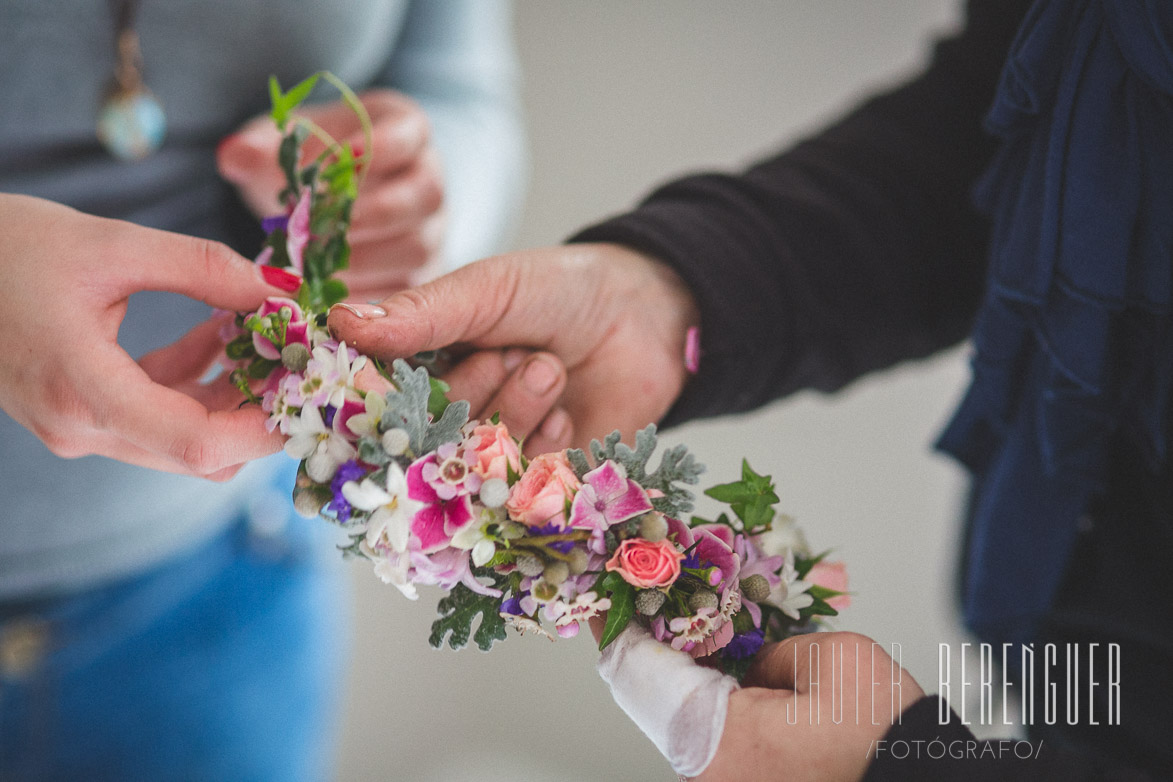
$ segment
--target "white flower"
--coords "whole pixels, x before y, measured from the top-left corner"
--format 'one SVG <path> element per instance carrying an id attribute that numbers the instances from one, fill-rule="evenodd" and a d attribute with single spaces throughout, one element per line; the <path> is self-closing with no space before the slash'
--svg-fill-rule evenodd
<path id="1" fill-rule="evenodd" d="M 783 567 L 779 574 L 781 581 L 779 585 L 772 590 L 767 600 L 782 610 L 784 614 L 796 620 L 800 618 L 800 610 L 811 605 L 814 598 L 806 592 L 813 584 L 799 580 L 794 564 L 794 556 L 793 551 L 787 550 Z"/>
<path id="2" fill-rule="evenodd" d="M 346 425 L 358 437 L 366 436 L 379 437 L 378 427 L 386 407 L 386 402 L 383 395 L 373 392 L 367 392 L 364 398 L 365 412 L 353 416 L 347 420 Z"/>
<path id="3" fill-rule="evenodd" d="M 488 535 L 487 530 L 491 524 L 499 524 L 505 519 L 502 512 L 486 508 L 481 511 L 479 521 L 465 526 L 452 537 L 450 544 L 453 548 L 464 550 L 471 550 L 471 557 L 473 564 L 479 567 L 483 566 L 491 560 L 496 552 L 496 540 Z"/>
<path id="4" fill-rule="evenodd" d="M 337 470 L 338 466 L 356 455 L 354 447 L 341 435 L 332 431 L 326 427 L 318 408 L 311 406 L 302 407 L 300 417 L 289 419 L 289 429 L 290 439 L 285 443 L 284 451 L 293 458 L 306 461 L 306 470 L 310 478 L 317 483 L 322 484 L 329 482 Z"/>
<path id="5" fill-rule="evenodd" d="M 341 490 L 346 501 L 355 508 L 372 513 L 366 524 L 366 543 L 373 549 L 388 548 L 398 554 L 406 552 L 412 519 L 417 512 L 424 507 L 424 503 L 409 498 L 405 475 L 398 463 L 390 462 L 386 469 L 385 489 L 381 487 L 368 477 L 360 483 L 349 481 L 344 483 Z"/>
<path id="6" fill-rule="evenodd" d="M 805 556 L 809 556 L 809 546 L 801 529 L 794 518 L 788 515 L 779 513 L 773 519 L 770 530 L 755 537 L 757 544 L 764 556 L 769 556 L 785 555 L 787 551 L 793 551 Z"/>
<path id="7" fill-rule="evenodd" d="M 399 554 L 392 551 L 372 549 L 365 540 L 360 542 L 360 550 L 366 557 L 374 562 L 374 572 L 384 583 L 393 584 L 409 599 L 414 600 L 418 599 L 418 593 L 411 579 L 411 567 L 410 554 Z"/>

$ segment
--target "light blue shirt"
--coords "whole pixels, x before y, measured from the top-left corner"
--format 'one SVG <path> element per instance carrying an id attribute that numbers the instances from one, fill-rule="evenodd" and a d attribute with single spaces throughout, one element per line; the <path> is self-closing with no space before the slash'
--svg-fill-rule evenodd
<path id="1" fill-rule="evenodd" d="M 287 87 L 317 69 L 330 69 L 356 89 L 387 85 L 414 97 L 428 113 L 445 168 L 449 228 L 445 256 L 450 267 L 498 250 L 523 192 L 524 153 L 509 7 L 495 0 L 309 0 L 293 3 L 229 0 L 140 2 L 135 26 L 141 41 L 146 83 L 164 106 L 169 128 L 165 146 L 144 162 L 125 164 L 114 161 L 95 140 L 95 115 L 113 66 L 113 20 L 106 3 L 93 0 L 0 0 L 0 175 L 0 192 L 28 194 L 64 203 L 87 212 L 239 244 L 240 227 L 247 220 L 214 169 L 215 144 L 245 120 L 267 109 L 266 82 L 272 72 Z M 21 599 L 83 588 L 138 571 L 209 537 L 254 504 L 264 501 L 277 474 L 294 467 L 284 455 L 253 463 L 227 484 L 154 472 L 94 456 L 69 461 L 53 456 L 38 439 L 0 411 L 0 599 Z M 134 357 L 168 343 L 208 316 L 207 306 L 167 293 L 133 295 L 119 340 Z"/>

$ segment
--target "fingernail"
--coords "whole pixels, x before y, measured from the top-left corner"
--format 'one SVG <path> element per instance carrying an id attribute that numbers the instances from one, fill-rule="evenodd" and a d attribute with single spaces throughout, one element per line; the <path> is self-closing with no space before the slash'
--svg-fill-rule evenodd
<path id="1" fill-rule="evenodd" d="M 519 366 L 530 352 L 521 348 L 513 348 L 506 351 L 503 356 L 503 364 L 506 371 L 511 372 Z"/>
<path id="2" fill-rule="evenodd" d="M 558 368 L 550 361 L 543 357 L 539 356 L 533 358 L 523 372 L 523 382 L 529 391 L 536 395 L 544 395 L 555 385 L 560 375 Z"/>
<path id="3" fill-rule="evenodd" d="M 561 410 L 556 410 L 549 414 L 540 427 L 541 433 L 544 437 L 553 442 L 558 442 L 565 431 L 567 414 Z"/>
<path id="4" fill-rule="evenodd" d="M 688 329 L 686 333 L 685 356 L 685 366 L 687 371 L 691 374 L 697 374 L 699 371 L 700 355 L 700 331 L 699 327 L 693 326 Z"/>
<path id="5" fill-rule="evenodd" d="M 296 292 L 301 286 L 302 282 L 302 278 L 298 275 L 283 268 L 265 265 L 261 267 L 261 273 L 266 282 L 287 292 Z"/>
<path id="6" fill-rule="evenodd" d="M 361 158 L 364 153 L 364 145 L 360 143 L 356 143 L 351 145 L 351 153 L 354 158 Z"/>
<path id="7" fill-rule="evenodd" d="M 357 318 L 362 319 L 372 319 L 385 317 L 387 314 L 383 308 L 377 305 L 358 303 L 338 303 L 332 308 L 340 308 L 349 312 Z"/>

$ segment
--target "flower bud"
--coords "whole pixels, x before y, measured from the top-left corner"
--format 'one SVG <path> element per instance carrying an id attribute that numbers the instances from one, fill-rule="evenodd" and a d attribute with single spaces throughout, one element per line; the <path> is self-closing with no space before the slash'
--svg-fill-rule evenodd
<path id="1" fill-rule="evenodd" d="M 545 566 L 541 559 L 534 555 L 530 554 L 523 554 L 516 559 L 515 563 L 519 572 L 526 576 L 537 577 L 543 574 Z"/>
<path id="2" fill-rule="evenodd" d="M 719 600 L 717 596 L 714 592 L 707 590 L 701 590 L 690 596 L 688 603 L 690 610 L 696 612 L 705 608 L 717 608 L 719 605 Z"/>
<path id="3" fill-rule="evenodd" d="M 381 440 L 381 444 L 384 451 L 391 456 L 399 456 L 406 452 L 410 444 L 410 436 L 403 428 L 392 428 L 383 434 Z"/>
<path id="4" fill-rule="evenodd" d="M 506 521 L 501 525 L 500 536 L 507 540 L 517 540 L 527 535 L 528 529 L 525 525 L 511 521 Z"/>
<path id="5" fill-rule="evenodd" d="M 568 564 L 562 561 L 555 561 L 546 566 L 543 572 L 543 577 L 545 581 L 555 586 L 559 586 L 566 581 L 570 574 L 570 570 Z"/>
<path id="6" fill-rule="evenodd" d="M 498 478 L 491 478 L 483 482 L 479 492 L 479 497 L 482 504 L 489 508 L 498 508 L 504 505 L 509 496 L 509 489 L 508 485 L 505 481 Z"/>
<path id="7" fill-rule="evenodd" d="M 306 518 L 314 518 L 318 516 L 326 501 L 320 492 L 308 487 L 296 487 L 293 493 L 293 504 L 297 513 Z"/>
<path id="8" fill-rule="evenodd" d="M 281 352 L 281 361 L 284 367 L 292 372 L 299 373 L 303 372 L 306 368 L 311 357 L 309 349 L 304 345 L 300 343 L 292 343 L 285 346 Z"/>
<path id="9" fill-rule="evenodd" d="M 535 600 L 542 602 L 548 602 L 554 600 L 557 596 L 559 591 L 558 587 L 544 580 L 540 580 L 533 583 L 531 587 L 531 593 Z"/>
<path id="10" fill-rule="evenodd" d="M 662 607 L 666 600 L 666 595 L 661 591 L 657 589 L 646 589 L 637 591 L 635 598 L 635 606 L 637 611 L 641 614 L 647 616 L 655 615 Z"/>
<path id="11" fill-rule="evenodd" d="M 651 542 L 657 542 L 667 537 L 668 531 L 668 525 L 662 514 L 653 512 L 646 514 L 639 519 L 639 536 Z"/>
<path id="12" fill-rule="evenodd" d="M 589 568 L 589 557 L 586 551 L 576 547 L 569 552 L 567 562 L 571 574 L 576 575 L 584 573 Z"/>
<path id="13" fill-rule="evenodd" d="M 740 581 L 740 587 L 743 597 L 748 600 L 756 603 L 764 601 L 769 595 L 771 590 L 768 581 L 763 575 L 757 574 L 753 574 Z"/>

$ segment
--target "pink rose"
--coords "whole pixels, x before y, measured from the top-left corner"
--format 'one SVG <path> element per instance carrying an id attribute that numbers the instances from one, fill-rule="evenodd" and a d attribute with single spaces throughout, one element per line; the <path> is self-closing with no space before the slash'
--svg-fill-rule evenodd
<path id="1" fill-rule="evenodd" d="M 829 562 L 823 561 L 813 566 L 807 576 L 807 580 L 825 588 L 841 592 L 846 592 L 848 588 L 848 579 L 845 562 Z M 841 595 L 831 598 L 826 601 L 835 611 L 841 611 L 850 606 L 851 600 L 850 595 Z"/>
<path id="2" fill-rule="evenodd" d="M 507 481 L 508 467 L 516 474 L 521 475 L 520 454 L 517 444 L 510 435 L 505 424 L 479 424 L 473 431 L 472 436 L 480 439 L 472 451 L 476 460 L 472 469 L 485 479 L 496 478 Z"/>
<path id="3" fill-rule="evenodd" d="M 611 559 L 605 565 L 606 570 L 618 572 L 625 581 L 638 588 L 655 588 L 671 585 L 680 574 L 683 555 L 670 540 L 664 539 L 654 542 L 641 538 L 630 538 L 621 543 Z"/>
<path id="4" fill-rule="evenodd" d="M 531 526 L 543 526 L 551 522 L 563 529 L 567 523 L 565 511 L 568 502 L 580 488 L 581 483 L 563 452 L 541 454 L 531 461 L 518 482 L 513 485 L 505 507 L 513 519 Z"/>

